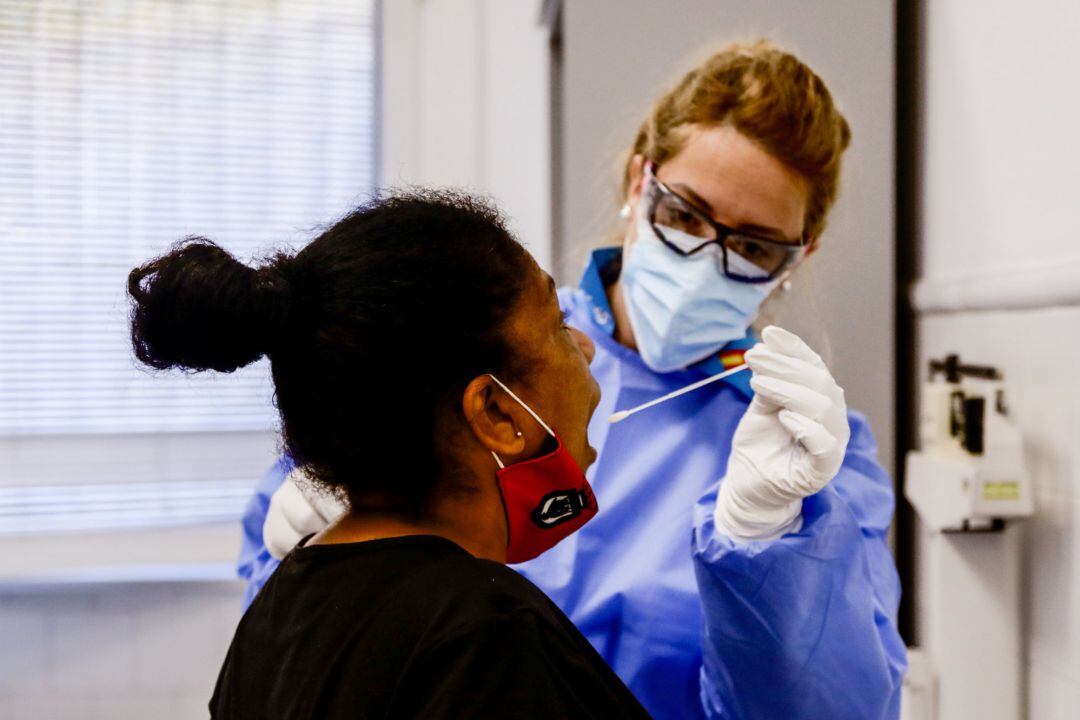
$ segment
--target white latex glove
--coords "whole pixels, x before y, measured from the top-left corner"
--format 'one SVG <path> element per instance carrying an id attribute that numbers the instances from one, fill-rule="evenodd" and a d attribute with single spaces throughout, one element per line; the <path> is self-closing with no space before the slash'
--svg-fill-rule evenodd
<path id="1" fill-rule="evenodd" d="M 762 342 L 747 352 L 744 358 L 754 373 L 750 382 L 756 394 L 735 432 L 727 472 L 719 491 L 715 515 L 717 530 L 738 541 L 770 540 L 800 529 L 802 499 L 818 492 L 838 473 L 844 458 L 850 433 L 843 392 L 819 356 L 794 334 L 771 325 L 762 332 Z"/>
<path id="2" fill-rule="evenodd" d="M 263 540 L 271 556 L 281 560 L 305 536 L 322 530 L 344 513 L 347 507 L 331 494 L 300 489 L 309 487 L 300 470 L 294 468 L 276 492 L 272 495 L 263 529 Z"/>

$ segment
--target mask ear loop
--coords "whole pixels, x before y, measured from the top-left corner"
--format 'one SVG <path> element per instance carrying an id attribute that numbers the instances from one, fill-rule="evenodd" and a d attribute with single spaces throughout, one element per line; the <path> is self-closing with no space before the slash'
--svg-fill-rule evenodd
<path id="1" fill-rule="evenodd" d="M 486 374 L 502 389 L 513 399 L 527 411 L 544 429 L 550 436 L 555 437 L 555 433 L 552 430 L 533 410 L 502 382 L 491 373 Z M 500 469 L 504 469 L 506 467 L 497 454 L 492 451 L 492 454 Z"/>

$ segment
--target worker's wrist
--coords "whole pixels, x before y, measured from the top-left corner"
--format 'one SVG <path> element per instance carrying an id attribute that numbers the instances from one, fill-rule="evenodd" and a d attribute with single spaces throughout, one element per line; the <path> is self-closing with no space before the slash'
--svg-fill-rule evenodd
<path id="1" fill-rule="evenodd" d="M 802 498 L 787 499 L 775 496 L 771 493 L 744 493 L 738 478 L 728 478 L 721 482 L 714 514 L 714 522 L 717 532 L 737 542 L 770 541 L 802 529 Z"/>

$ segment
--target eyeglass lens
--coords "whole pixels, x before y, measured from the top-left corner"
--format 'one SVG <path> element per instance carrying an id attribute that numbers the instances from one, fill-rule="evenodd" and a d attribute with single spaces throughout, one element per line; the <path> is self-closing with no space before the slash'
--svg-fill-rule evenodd
<path id="1" fill-rule="evenodd" d="M 651 222 L 668 242 L 684 254 L 691 254 L 716 241 L 718 236 L 716 226 L 699 211 L 675 195 L 657 187 L 654 199 Z M 759 281 L 769 278 L 783 269 L 789 259 L 797 250 L 735 233 L 724 237 L 723 244 L 728 254 L 726 271 L 730 276 Z"/>

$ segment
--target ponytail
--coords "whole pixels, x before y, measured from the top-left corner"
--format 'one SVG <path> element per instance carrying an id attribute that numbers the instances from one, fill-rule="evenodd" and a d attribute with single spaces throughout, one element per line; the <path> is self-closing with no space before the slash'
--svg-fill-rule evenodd
<path id="1" fill-rule="evenodd" d="M 195 371 L 212 370 L 228 373 L 249 364 L 271 352 L 283 330 L 288 302 L 287 284 L 278 269 L 288 258 L 280 255 L 267 266 L 257 269 L 245 265 L 209 239 L 191 236 L 177 244 L 170 252 L 131 271 L 128 278 L 128 292 L 133 302 L 131 317 L 131 334 L 135 355 L 141 362 L 158 369 L 178 368 Z"/>

